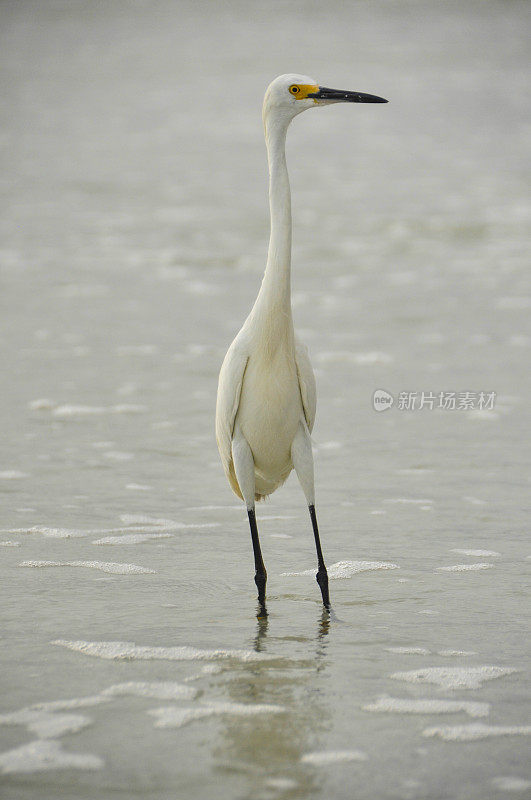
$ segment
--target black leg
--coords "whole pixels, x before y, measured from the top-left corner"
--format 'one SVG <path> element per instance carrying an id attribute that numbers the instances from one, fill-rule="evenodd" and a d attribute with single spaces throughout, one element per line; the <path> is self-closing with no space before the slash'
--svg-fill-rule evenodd
<path id="1" fill-rule="evenodd" d="M 317 582 L 321 590 L 324 607 L 328 610 L 330 609 L 330 604 L 328 584 L 328 576 L 323 557 L 314 505 L 309 505 L 309 510 L 314 534 L 318 563 L 318 571 L 316 577 Z"/>
<path id="2" fill-rule="evenodd" d="M 248 509 L 248 514 L 250 526 L 255 564 L 255 581 L 258 591 L 258 599 L 260 607 L 258 616 L 267 616 L 267 612 L 265 604 L 265 594 L 267 575 L 262 556 L 259 540 L 255 514 L 254 509 Z"/>

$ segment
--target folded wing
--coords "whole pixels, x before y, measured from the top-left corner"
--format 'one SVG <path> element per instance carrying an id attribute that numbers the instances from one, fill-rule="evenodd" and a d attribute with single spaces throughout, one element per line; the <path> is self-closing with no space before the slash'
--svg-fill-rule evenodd
<path id="1" fill-rule="evenodd" d="M 239 405 L 245 370 L 248 360 L 248 354 L 235 341 L 228 350 L 221 368 L 219 378 L 216 409 L 216 439 L 223 467 L 232 488 L 238 496 L 242 497 L 236 478 L 232 458 L 232 442 L 235 420 Z"/>
<path id="2" fill-rule="evenodd" d="M 296 340 L 296 363 L 300 390 L 305 419 L 310 433 L 312 431 L 315 419 L 316 409 L 316 385 L 313 370 L 309 358 L 307 348 L 300 341 Z"/>

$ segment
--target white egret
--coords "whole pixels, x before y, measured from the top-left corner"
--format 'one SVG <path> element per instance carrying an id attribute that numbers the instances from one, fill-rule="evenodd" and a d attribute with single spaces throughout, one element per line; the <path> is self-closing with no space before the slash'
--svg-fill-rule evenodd
<path id="1" fill-rule="evenodd" d="M 322 553 L 315 510 L 313 457 L 310 437 L 316 412 L 316 391 L 314 375 L 306 349 L 295 337 L 292 318 L 290 274 L 291 268 L 291 199 L 285 152 L 286 130 L 296 115 L 307 109 L 339 102 L 383 103 L 388 101 L 374 95 L 324 88 L 307 76 L 288 74 L 277 77 L 267 88 L 263 105 L 263 118 L 269 166 L 269 191 L 271 226 L 267 263 L 261 287 L 251 312 L 227 352 L 220 371 L 216 412 L 216 437 L 224 469 L 232 489 L 246 504 L 250 526 L 255 564 L 255 577 L 261 614 L 266 614 L 265 593 L 267 575 L 262 556 L 255 516 L 255 500 L 263 499 L 281 486 L 294 467 L 308 504 L 318 559 L 317 579 L 325 608 L 330 609 L 328 577 Z"/>

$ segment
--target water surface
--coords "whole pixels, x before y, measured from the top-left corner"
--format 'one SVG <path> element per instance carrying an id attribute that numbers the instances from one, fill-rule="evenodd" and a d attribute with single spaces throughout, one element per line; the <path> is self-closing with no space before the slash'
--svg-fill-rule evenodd
<path id="1" fill-rule="evenodd" d="M 50 2 L 3 3 L 1 57 L 3 94 L 2 349 L 1 582 L 2 588 L 0 766 L 6 799 L 127 797 L 403 799 L 487 800 L 530 792 L 525 575 L 529 567 L 528 502 L 529 307 L 528 83 L 528 6 L 518 2 L 226 3 Z M 266 166 L 260 115 L 262 93 L 272 77 L 287 70 L 308 73 L 324 84 L 388 97 L 388 106 L 334 106 L 296 119 L 287 142 L 294 211 L 293 302 L 297 328 L 309 347 L 317 375 L 318 409 L 315 431 L 317 503 L 326 560 L 339 576 L 330 581 L 336 620 L 323 615 L 313 575 L 315 554 L 302 494 L 294 478 L 257 511 L 268 581 L 269 620 L 257 620 L 251 550 L 245 512 L 226 484 L 212 437 L 216 384 L 221 358 L 254 301 L 264 264 L 268 233 Z M 391 392 L 497 392 L 492 410 L 372 410 L 375 389 Z"/>

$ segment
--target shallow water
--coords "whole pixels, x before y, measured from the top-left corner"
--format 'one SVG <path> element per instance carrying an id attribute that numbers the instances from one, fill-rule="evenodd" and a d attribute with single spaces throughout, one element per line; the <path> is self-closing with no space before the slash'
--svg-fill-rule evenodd
<path id="1" fill-rule="evenodd" d="M 527 534 L 530 312 L 527 88 L 529 7 L 519 2 L 272 3 L 56 2 L 3 3 L 0 55 L 4 98 L 1 244 L 3 357 L 0 570 L 2 592 L 0 766 L 3 796 L 10 798 L 190 797 L 472 800 L 528 795 L 530 788 L 525 577 L 531 561 Z M 325 84 L 384 95 L 389 106 L 337 106 L 297 118 L 288 142 L 294 213 L 293 302 L 297 328 L 309 347 L 319 383 L 315 432 L 318 508 L 335 617 L 324 616 L 313 574 L 315 556 L 302 494 L 294 479 L 257 510 L 268 580 L 269 619 L 257 621 L 250 544 L 244 511 L 225 483 L 212 435 L 216 382 L 222 356 L 253 302 L 264 264 L 268 232 L 265 159 L 260 118 L 261 93 L 272 76 L 289 70 L 308 72 Z M 492 410 L 398 409 L 399 392 L 497 392 Z M 395 406 L 382 414 L 371 408 L 376 388 L 393 393 Z"/>

